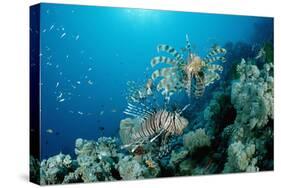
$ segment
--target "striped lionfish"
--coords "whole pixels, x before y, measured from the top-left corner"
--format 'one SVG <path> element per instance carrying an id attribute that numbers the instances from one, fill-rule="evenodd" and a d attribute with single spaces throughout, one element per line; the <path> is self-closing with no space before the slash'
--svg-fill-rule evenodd
<path id="1" fill-rule="evenodd" d="M 210 51 L 205 58 L 202 58 L 196 54 L 191 50 L 191 45 L 189 41 L 188 35 L 186 35 L 186 47 L 182 48 L 182 53 L 177 52 L 174 48 L 168 45 L 164 45 L 162 44 L 157 46 L 157 52 L 165 52 L 171 55 L 172 57 L 159 56 L 155 57 L 151 60 L 151 66 L 154 67 L 159 64 L 170 65 L 169 67 L 160 68 L 152 73 L 152 80 L 155 80 L 160 77 L 160 81 L 157 85 L 157 90 L 162 92 L 162 96 L 163 94 L 168 100 L 172 94 L 175 92 L 182 89 L 186 91 L 189 95 L 193 95 L 198 98 L 204 94 L 205 87 L 211 84 L 216 80 L 220 79 L 220 75 L 216 71 L 222 72 L 223 68 L 222 66 L 214 63 L 217 62 L 225 62 L 225 58 L 226 50 L 217 45 L 212 47 Z M 184 59 L 183 52 L 187 52 L 187 58 Z"/>
<path id="2" fill-rule="evenodd" d="M 161 147 L 166 143 L 169 136 L 177 135 L 181 135 L 183 133 L 183 129 L 188 126 L 188 120 L 181 115 L 182 113 L 189 106 L 186 106 L 181 110 L 170 112 L 164 109 L 157 110 L 151 110 L 143 104 L 141 103 L 144 108 L 141 108 L 129 103 L 124 113 L 131 116 L 135 119 L 137 123 L 131 128 L 126 131 L 128 132 L 123 133 L 123 144 L 122 148 L 129 148 L 132 153 L 140 146 L 146 142 L 150 142 L 151 143 L 155 141 L 159 137 L 161 137 Z"/>

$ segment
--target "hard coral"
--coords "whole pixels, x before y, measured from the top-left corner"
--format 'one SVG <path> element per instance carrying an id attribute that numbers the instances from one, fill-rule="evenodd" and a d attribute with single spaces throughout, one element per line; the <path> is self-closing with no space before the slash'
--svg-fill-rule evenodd
<path id="1" fill-rule="evenodd" d="M 210 140 L 209 136 L 205 133 L 205 130 L 200 128 L 195 131 L 192 131 L 188 133 L 183 136 L 183 142 L 184 146 L 192 152 L 193 151 L 197 148 L 199 148 L 205 146 L 210 146 L 211 143 Z"/>

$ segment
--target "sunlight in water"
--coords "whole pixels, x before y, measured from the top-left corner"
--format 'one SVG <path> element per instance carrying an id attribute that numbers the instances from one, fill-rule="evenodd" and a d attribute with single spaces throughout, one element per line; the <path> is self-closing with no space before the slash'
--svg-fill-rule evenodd
<path id="1" fill-rule="evenodd" d="M 150 21 L 154 21 L 157 20 L 157 14 L 156 12 L 152 10 L 138 9 L 125 9 L 126 15 L 128 18 L 138 22 L 143 23 Z"/>

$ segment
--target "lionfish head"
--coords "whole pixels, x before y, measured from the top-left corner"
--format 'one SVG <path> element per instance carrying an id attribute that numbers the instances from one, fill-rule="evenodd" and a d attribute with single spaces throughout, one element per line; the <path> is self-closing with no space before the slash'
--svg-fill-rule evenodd
<path id="1" fill-rule="evenodd" d="M 203 63 L 202 59 L 199 57 L 201 56 L 199 56 L 194 53 L 190 53 L 187 61 L 188 63 L 184 66 L 183 70 L 184 70 L 186 74 L 195 73 L 199 72 L 201 70 Z"/>
<path id="2" fill-rule="evenodd" d="M 175 125 L 175 133 L 179 135 L 183 133 L 184 128 L 186 128 L 187 127 L 189 122 L 188 121 L 185 117 L 182 116 L 182 114 L 189 106 L 190 105 L 186 105 L 184 108 L 178 111 L 175 111 L 174 115 Z"/>
<path id="3" fill-rule="evenodd" d="M 182 116 L 178 113 L 175 113 L 175 117 L 174 115 L 175 121 L 175 134 L 180 135 L 182 134 L 184 129 L 186 128 L 188 124 L 188 120 Z"/>

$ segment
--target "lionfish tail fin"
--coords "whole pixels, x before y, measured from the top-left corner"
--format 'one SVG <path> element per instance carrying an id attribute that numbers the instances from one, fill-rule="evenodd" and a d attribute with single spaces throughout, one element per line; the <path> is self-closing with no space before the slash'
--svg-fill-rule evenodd
<path id="1" fill-rule="evenodd" d="M 221 65 L 211 64 L 207 64 L 206 66 L 208 71 L 213 72 L 217 71 L 222 72 L 223 71 L 223 67 Z"/>
<path id="2" fill-rule="evenodd" d="M 131 144 L 125 144 L 120 146 L 120 149 L 126 149 L 131 146 L 132 146 L 133 143 L 129 143 Z"/>

